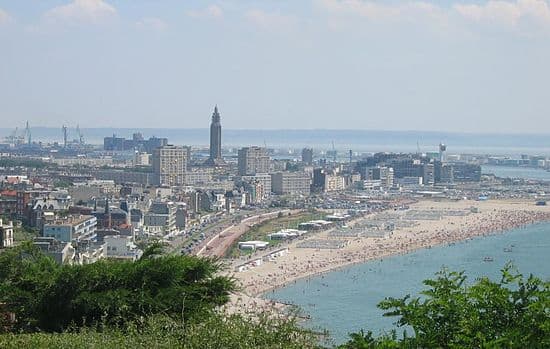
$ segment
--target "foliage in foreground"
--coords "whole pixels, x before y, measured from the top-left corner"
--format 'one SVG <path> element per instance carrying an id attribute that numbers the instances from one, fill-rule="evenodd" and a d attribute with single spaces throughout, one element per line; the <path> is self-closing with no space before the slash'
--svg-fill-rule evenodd
<path id="1" fill-rule="evenodd" d="M 303 330 L 293 321 L 262 317 L 251 319 L 240 316 L 219 314 L 214 310 L 227 302 L 229 294 L 235 287 L 232 279 L 216 276 L 220 266 L 216 261 L 187 256 L 160 256 L 159 246 L 154 246 L 144 253 L 144 257 L 135 263 L 108 261 L 82 266 L 60 266 L 29 244 L 0 253 L 0 304 L 3 310 L 16 313 L 16 324 L 0 323 L 0 330 L 11 331 L 0 336 L 0 348 L 56 348 L 60 347 L 87 348 L 318 348 L 317 339 L 311 332 Z M 396 330 L 376 338 L 371 332 L 353 333 L 348 343 L 341 345 L 341 349 L 379 348 L 550 348 L 550 284 L 531 275 L 526 278 L 506 266 L 498 283 L 484 278 L 469 286 L 463 272 L 440 271 L 433 280 L 423 281 L 427 288 L 419 297 L 387 298 L 378 305 L 388 312 L 384 315 L 397 317 L 397 326 L 412 329 L 411 336 L 398 336 Z"/>
<path id="2" fill-rule="evenodd" d="M 234 281 L 229 278 L 216 275 L 221 266 L 215 260 L 184 256 L 160 256 L 146 250 L 143 258 L 136 262 L 104 260 L 88 265 L 60 266 L 31 244 L 26 244 L 0 253 L 0 304 L 4 303 L 3 310 L 16 314 L 16 323 L 10 324 L 11 330 L 26 331 L 62 331 L 72 326 L 95 326 L 100 323 L 112 326 L 120 326 L 127 322 L 156 314 L 164 314 L 173 318 L 187 320 L 201 317 L 228 301 L 230 292 L 235 288 Z M 3 327 L 0 322 L 0 332 Z"/>
<path id="3" fill-rule="evenodd" d="M 384 316 L 398 316 L 397 327 L 407 326 L 413 329 L 415 336 L 397 339 L 396 332 L 375 338 L 371 332 L 361 332 L 352 334 L 349 342 L 341 346 L 342 349 L 375 348 L 550 348 L 550 284 L 531 275 L 525 279 L 521 274 L 512 271 L 512 266 L 506 266 L 502 271 L 502 279 L 497 283 L 484 277 L 471 286 L 467 286 L 465 272 L 451 272 L 444 270 L 438 273 L 436 279 L 423 281 L 429 288 L 421 293 L 422 297 L 412 298 L 408 295 L 402 298 L 387 298 L 379 304 L 380 308 L 387 311 Z"/>
<path id="4" fill-rule="evenodd" d="M 275 319 L 264 317 L 254 320 L 235 315 L 227 316 L 212 314 L 199 323 L 182 324 L 168 317 L 160 316 L 151 317 L 142 323 L 136 322 L 129 324 L 122 329 L 109 327 L 93 329 L 85 328 L 73 332 L 55 333 L 9 334 L 0 335 L 0 348 L 12 349 L 27 348 L 104 348 L 108 349 L 131 348 L 175 348 L 202 349 L 211 348 L 242 349 L 271 348 L 316 348 L 315 340 L 310 332 L 301 330 L 293 321 Z"/>

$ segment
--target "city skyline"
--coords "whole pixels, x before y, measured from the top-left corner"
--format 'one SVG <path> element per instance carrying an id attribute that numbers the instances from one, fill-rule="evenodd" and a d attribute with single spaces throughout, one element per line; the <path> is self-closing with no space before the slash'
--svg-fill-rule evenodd
<path id="1" fill-rule="evenodd" d="M 204 128 L 203 115 L 215 103 L 223 105 L 226 129 L 326 129 L 415 130 L 506 133 L 540 133 L 550 128 L 547 86 L 550 72 L 546 62 L 550 60 L 550 6 L 543 0 L 494 1 L 392 2 L 317 0 L 302 2 L 285 1 L 258 3 L 249 1 L 187 2 L 132 2 L 132 6 L 116 0 L 55 0 L 20 2 L 0 0 L 0 45 L 5 48 L 0 63 L 4 67 L 0 93 L 4 96 L 0 119 L 4 127 L 14 128 L 27 119 L 33 125 L 56 127 L 63 125 L 122 127 L 129 125 L 140 127 Z"/>
<path id="2" fill-rule="evenodd" d="M 550 0 L 73 0 L 0 0 L 0 343 L 1 347 L 255 348 L 471 347 L 507 345 L 511 347 L 550 347 L 550 328 L 548 324 L 550 227 Z"/>

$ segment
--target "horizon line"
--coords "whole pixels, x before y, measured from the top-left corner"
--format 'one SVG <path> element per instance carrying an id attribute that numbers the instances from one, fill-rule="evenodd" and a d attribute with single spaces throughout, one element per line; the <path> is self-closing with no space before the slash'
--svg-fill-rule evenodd
<path id="1" fill-rule="evenodd" d="M 529 131 L 525 132 L 511 132 L 507 131 L 499 133 L 495 132 L 479 131 L 456 131 L 434 130 L 416 130 L 412 129 L 402 130 L 380 129 L 351 129 L 329 128 L 246 128 L 222 128 L 222 131 L 263 131 L 274 132 L 278 131 L 282 132 L 293 131 L 323 131 L 358 132 L 386 132 L 409 133 L 413 132 L 420 133 L 443 133 L 469 135 L 496 135 L 501 136 L 524 135 L 550 136 L 550 133 L 534 132 Z M 174 128 L 164 127 L 112 127 L 108 126 L 102 127 L 83 127 L 79 126 L 80 130 L 118 130 L 202 130 L 208 130 L 210 127 L 195 127 L 191 128 L 179 127 Z M 55 130 L 59 127 L 47 126 L 31 126 L 30 129 L 50 129 Z M 17 127 L 0 127 L 0 130 L 9 130 L 11 133 Z M 67 128 L 71 129 L 76 129 L 76 126 Z M 23 132 L 24 128 L 17 128 Z"/>

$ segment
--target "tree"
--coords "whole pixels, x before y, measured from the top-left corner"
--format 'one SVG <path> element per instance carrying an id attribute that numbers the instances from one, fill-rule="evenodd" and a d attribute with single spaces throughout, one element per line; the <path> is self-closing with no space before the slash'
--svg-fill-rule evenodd
<path id="1" fill-rule="evenodd" d="M 68 188 L 74 185 L 73 184 L 71 181 L 65 180 L 58 180 L 54 182 L 54 187 L 59 188 Z"/>
<path id="2" fill-rule="evenodd" d="M 222 266 L 216 260 L 189 256 L 160 256 L 152 253 L 136 262 L 104 260 L 88 265 L 59 265 L 29 243 L 0 254 L 0 302 L 5 304 L 7 310 L 16 314 L 15 329 L 30 331 L 62 331 L 71 326 L 79 327 L 89 325 L 105 324 L 117 327 L 131 321 L 156 314 L 163 314 L 179 320 L 192 321 L 209 313 L 229 300 L 229 293 L 235 289 L 234 279 L 216 275 Z"/>
<path id="3" fill-rule="evenodd" d="M 387 311 L 384 316 L 398 316 L 397 327 L 410 326 L 414 332 L 414 337 L 407 337 L 406 332 L 401 340 L 397 340 L 395 334 L 374 338 L 371 332 L 360 332 L 351 335 L 352 339 L 341 348 L 388 348 L 395 347 L 450 348 L 550 348 L 550 284 L 530 275 L 526 279 L 510 265 L 506 265 L 503 270 L 500 282 L 494 282 L 484 277 L 469 287 L 464 272 L 451 272 L 444 270 L 438 273 L 436 279 L 423 281 L 429 288 L 421 293 L 421 297 L 412 298 L 408 295 L 402 298 L 387 298 L 379 304 L 380 308 Z"/>

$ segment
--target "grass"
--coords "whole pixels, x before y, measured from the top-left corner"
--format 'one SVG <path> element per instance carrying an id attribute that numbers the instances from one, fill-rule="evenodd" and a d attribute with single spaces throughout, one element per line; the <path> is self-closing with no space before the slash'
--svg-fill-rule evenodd
<path id="1" fill-rule="evenodd" d="M 254 240 L 265 241 L 269 241 L 271 246 L 276 246 L 283 242 L 282 240 L 269 240 L 267 235 L 278 231 L 282 229 L 297 229 L 298 225 L 311 220 L 322 219 L 325 214 L 321 212 L 302 212 L 294 215 L 286 215 L 265 221 L 252 227 L 249 231 L 242 235 L 239 241 L 249 241 Z M 235 242 L 228 251 L 226 255 L 228 257 L 239 257 L 245 255 L 251 254 L 253 251 L 248 250 L 242 251 L 238 249 L 238 242 Z"/>

